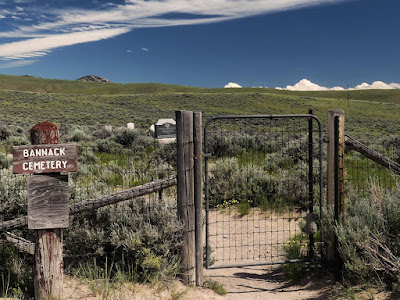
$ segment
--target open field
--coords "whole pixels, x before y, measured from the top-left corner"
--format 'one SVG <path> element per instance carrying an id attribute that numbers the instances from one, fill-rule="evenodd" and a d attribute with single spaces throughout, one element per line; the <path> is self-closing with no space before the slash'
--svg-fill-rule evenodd
<path id="1" fill-rule="evenodd" d="M 205 120 L 213 116 L 225 114 L 278 114 L 307 113 L 310 108 L 321 120 L 325 127 L 327 110 L 342 108 L 346 113 L 346 130 L 356 136 L 367 135 L 396 134 L 400 134 L 400 119 L 398 115 L 400 108 L 400 90 L 383 90 L 327 92 L 292 92 L 261 88 L 229 89 L 204 89 L 189 87 L 155 84 L 122 84 L 67 81 L 0 75 L 0 122 L 28 128 L 40 121 L 49 120 L 57 124 L 75 124 L 96 126 L 109 124 L 121 127 L 133 120 L 137 126 L 148 127 L 160 118 L 174 118 L 174 110 L 185 110 L 202 111 Z"/>

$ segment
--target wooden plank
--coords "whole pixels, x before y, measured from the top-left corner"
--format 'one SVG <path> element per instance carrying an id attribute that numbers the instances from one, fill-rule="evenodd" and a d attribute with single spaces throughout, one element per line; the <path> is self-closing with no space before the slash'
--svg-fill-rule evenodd
<path id="1" fill-rule="evenodd" d="M 33 255 L 34 254 L 35 244 L 32 242 L 14 234 L 10 232 L 6 232 L 4 233 L 6 241 L 11 244 L 17 248 L 21 251 L 26 252 Z"/>
<path id="2" fill-rule="evenodd" d="M 35 229 L 67 228 L 69 227 L 69 199 L 70 195 L 68 185 L 68 175 L 40 175 L 36 176 L 28 176 L 28 229 Z"/>
<path id="3" fill-rule="evenodd" d="M 43 145 L 37 145 L 17 146 L 13 147 L 13 170 L 15 174 L 29 174 L 33 173 L 37 174 L 59 172 L 73 172 L 78 170 L 78 164 L 77 145 L 71 144 L 45 144 Z"/>
<path id="4" fill-rule="evenodd" d="M 202 173 L 202 116 L 201 112 L 194 112 L 193 115 L 194 131 L 193 129 L 194 149 L 194 193 L 195 215 L 195 250 L 196 282 L 196 286 L 203 286 L 204 281 L 203 278 L 203 237 L 202 239 L 203 231 L 203 218 L 202 213 L 203 209 L 202 200 L 202 180 L 203 182 Z"/>
<path id="5" fill-rule="evenodd" d="M 144 195 L 153 193 L 162 190 L 162 189 L 176 185 L 176 176 L 172 174 L 172 176 L 152 182 L 143 185 L 137 186 L 127 190 L 103 196 L 99 198 L 85 201 L 70 206 L 70 214 L 75 214 L 96 209 L 102 207 L 120 202 L 122 201 L 131 200 L 136 197 L 144 196 Z"/>

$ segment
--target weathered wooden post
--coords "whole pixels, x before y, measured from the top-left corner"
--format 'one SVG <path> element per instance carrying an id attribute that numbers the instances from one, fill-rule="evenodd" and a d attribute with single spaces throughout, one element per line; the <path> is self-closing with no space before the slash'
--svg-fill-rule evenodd
<path id="1" fill-rule="evenodd" d="M 202 133 L 202 112 L 194 112 L 193 115 L 194 131 L 193 129 L 194 139 L 194 193 L 195 215 L 195 250 L 196 282 L 196 286 L 203 286 L 203 218 L 202 209 L 203 211 L 202 202 Z"/>
<path id="2" fill-rule="evenodd" d="M 59 144 L 59 132 L 57 126 L 49 122 L 43 122 L 34 126 L 31 130 L 31 140 L 32 146 L 13 147 L 13 161 L 14 173 L 19 174 L 25 173 L 38 175 L 28 177 L 28 228 L 35 230 L 35 255 L 34 277 L 35 299 L 62 299 L 63 291 L 63 253 L 62 228 L 69 227 L 69 203 L 68 176 L 59 174 L 62 172 L 77 171 L 77 149 L 76 145 Z"/>
<path id="3" fill-rule="evenodd" d="M 343 218 L 344 208 L 344 197 L 343 193 L 344 187 L 344 149 L 345 145 L 344 122 L 344 110 L 328 110 L 328 149 L 327 153 L 328 157 L 327 164 L 327 210 L 336 214 L 340 211 Z M 327 260 L 332 263 L 337 261 L 336 246 L 334 242 L 334 234 L 332 228 L 328 228 L 328 235 Z M 337 200 L 335 204 L 335 196 Z"/>
<path id="4" fill-rule="evenodd" d="M 195 218 L 194 195 L 194 168 L 193 129 L 193 113 L 188 111 L 176 111 L 177 139 L 177 185 L 178 217 L 184 224 L 183 244 L 181 250 L 182 276 L 183 282 L 189 285 L 195 285 Z"/>

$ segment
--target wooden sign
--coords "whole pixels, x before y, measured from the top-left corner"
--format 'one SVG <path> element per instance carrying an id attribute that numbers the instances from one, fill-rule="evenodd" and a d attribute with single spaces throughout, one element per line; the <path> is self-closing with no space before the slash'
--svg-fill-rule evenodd
<path id="1" fill-rule="evenodd" d="M 69 200 L 68 175 L 41 175 L 39 176 L 28 176 L 28 229 L 34 229 L 69 228 Z"/>
<path id="2" fill-rule="evenodd" d="M 70 172 L 77 171 L 77 146 L 73 144 L 43 144 L 41 145 L 19 146 L 13 147 L 13 166 L 14 174 L 26 174 L 33 173 L 35 174 L 61 172 Z"/>

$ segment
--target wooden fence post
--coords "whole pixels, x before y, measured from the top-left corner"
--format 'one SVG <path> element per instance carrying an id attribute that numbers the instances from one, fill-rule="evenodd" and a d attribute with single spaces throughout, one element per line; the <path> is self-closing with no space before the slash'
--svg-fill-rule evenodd
<path id="1" fill-rule="evenodd" d="M 63 293 L 63 252 L 62 229 L 57 228 L 55 229 L 35 229 L 35 258 L 34 277 L 35 299 L 62 299 Z M 57 126 L 49 122 L 43 122 L 34 126 L 31 130 L 31 142 L 33 145 L 44 144 L 59 144 L 59 132 Z"/>
<path id="2" fill-rule="evenodd" d="M 202 239 L 203 231 L 203 224 L 202 209 L 203 211 L 202 201 L 203 197 L 202 196 L 202 112 L 193 112 L 194 122 L 194 131 L 193 129 L 194 137 L 194 192 L 195 214 L 195 239 L 196 265 L 196 286 L 203 286 L 203 237 Z"/>
<path id="3" fill-rule="evenodd" d="M 195 285 L 195 219 L 194 196 L 194 172 L 193 117 L 193 113 L 188 111 L 176 111 L 177 141 L 177 190 L 178 212 L 178 217 L 184 224 L 183 244 L 181 250 L 182 276 L 183 282 L 189 285 Z"/>
<path id="4" fill-rule="evenodd" d="M 335 195 L 338 196 L 339 203 L 336 203 L 340 211 L 343 219 L 344 207 L 344 197 L 343 193 L 344 187 L 344 149 L 345 145 L 344 124 L 344 110 L 328 110 L 328 147 L 327 156 L 328 154 L 327 163 L 327 206 L 328 212 L 334 213 L 335 206 Z M 338 256 L 337 258 L 334 233 L 332 228 L 327 228 L 327 260 L 332 263 L 337 262 Z M 338 118 L 339 126 L 339 133 L 337 137 L 339 145 L 338 149 L 339 153 L 337 153 L 339 158 L 337 174 L 335 174 L 335 118 Z M 336 182 L 334 181 L 336 176 Z"/>

